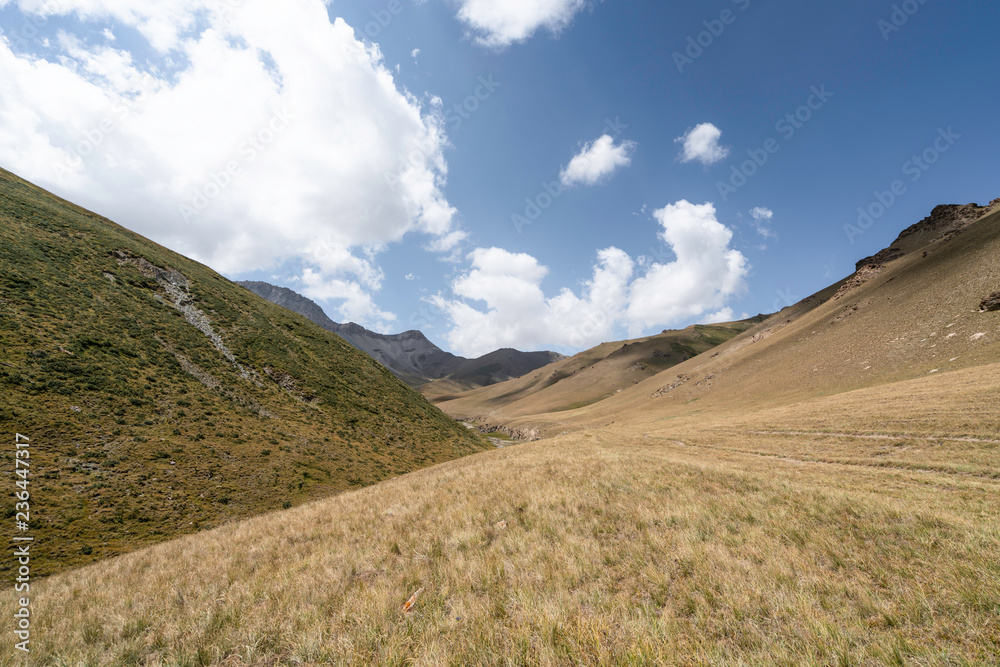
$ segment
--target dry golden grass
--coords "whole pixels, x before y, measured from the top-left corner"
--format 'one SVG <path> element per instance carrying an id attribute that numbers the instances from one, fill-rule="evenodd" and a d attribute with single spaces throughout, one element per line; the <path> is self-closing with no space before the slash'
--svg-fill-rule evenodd
<path id="1" fill-rule="evenodd" d="M 506 426 L 532 425 L 563 436 L 466 457 L 336 497 L 194 535 L 53 577 L 33 587 L 34 649 L 26 665 L 564 665 L 1000 665 L 1000 313 L 973 313 L 972 301 L 1000 282 L 1000 217 L 995 216 L 946 243 L 896 261 L 881 276 L 834 302 L 820 298 L 784 312 L 702 358 L 694 358 L 587 407 L 518 416 Z M 679 374 L 689 377 L 675 391 L 654 396 Z M 0 652 L 0 665 L 15 665 L 11 641 Z M 4 591 L 0 603 L 10 605 L 14 592 Z"/>
<path id="2" fill-rule="evenodd" d="M 154 547 L 46 580 L 34 590 L 35 650 L 27 665 L 570 665 L 718 664 L 747 665 L 993 665 L 1000 661 L 1000 493 L 1000 450 L 995 442 L 915 439 L 952 433 L 997 440 L 996 423 L 965 424 L 978 410 L 959 387 L 991 397 L 1000 389 L 1000 372 L 994 367 L 976 382 L 960 373 L 880 389 L 889 415 L 913 400 L 938 406 L 934 416 L 888 441 L 839 436 L 751 433 L 776 429 L 873 435 L 883 409 L 862 392 L 818 399 L 776 411 L 710 420 L 683 419 L 581 433 L 476 455 L 333 498 Z M 879 465 L 878 449 L 900 440 L 933 450 L 932 466 L 920 466 L 921 457 L 895 453 L 900 465 Z M 402 606 L 423 588 L 408 614 Z"/>

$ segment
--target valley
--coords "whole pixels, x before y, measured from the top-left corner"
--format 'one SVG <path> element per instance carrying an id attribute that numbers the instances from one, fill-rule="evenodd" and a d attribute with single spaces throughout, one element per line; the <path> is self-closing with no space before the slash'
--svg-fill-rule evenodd
<path id="1" fill-rule="evenodd" d="M 452 416 L 539 438 L 447 461 L 368 486 L 168 541 L 49 577 L 34 586 L 37 651 L 26 664 L 200 664 L 213 665 L 430 664 L 858 664 L 987 665 L 1000 658 L 1000 361 L 1000 313 L 979 308 L 1000 285 L 1000 216 L 987 210 L 965 224 L 874 264 L 863 261 L 857 274 L 771 316 L 607 344 L 491 387 L 433 397 Z M 934 215 L 917 231 L 936 226 Z"/>

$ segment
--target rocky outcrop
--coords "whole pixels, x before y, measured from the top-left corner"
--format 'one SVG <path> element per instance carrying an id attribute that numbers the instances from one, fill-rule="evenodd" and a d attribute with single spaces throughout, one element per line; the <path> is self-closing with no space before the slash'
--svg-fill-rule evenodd
<path id="1" fill-rule="evenodd" d="M 136 256 L 123 250 L 116 250 L 111 253 L 119 265 L 132 265 L 147 277 L 155 279 L 169 299 L 164 299 L 161 294 L 153 294 L 159 301 L 179 311 L 190 325 L 196 328 L 211 341 L 218 351 L 233 365 L 243 378 L 249 380 L 253 379 L 251 372 L 238 362 L 235 356 L 229 349 L 219 334 L 215 332 L 207 315 L 193 304 L 193 298 L 190 293 L 190 282 L 183 274 L 169 267 L 158 267 L 142 257 Z"/>
<path id="2" fill-rule="evenodd" d="M 985 298 L 980 304 L 980 311 L 985 312 L 989 312 L 1000 311 L 1000 291 L 997 291 Z"/>
<path id="3" fill-rule="evenodd" d="M 497 433 L 501 433 L 515 440 L 526 441 L 535 441 L 540 439 L 540 434 L 537 429 L 523 428 L 514 428 L 506 426 L 484 423 L 478 426 L 478 430 L 484 434 Z M 482 419 L 476 419 L 478 423 Z"/>
<path id="4" fill-rule="evenodd" d="M 670 384 L 662 387 L 652 394 L 652 398 L 659 398 L 670 393 L 681 386 L 685 383 L 690 380 L 690 376 L 683 375 L 678 375 L 676 380 Z"/>
<path id="5" fill-rule="evenodd" d="M 963 205 L 939 205 L 933 209 L 930 216 L 905 229 L 889 247 L 872 256 L 860 260 L 856 265 L 858 270 L 865 266 L 877 266 L 886 264 L 908 253 L 939 241 L 949 240 L 966 228 L 989 214 L 1000 210 L 1000 199 L 996 199 L 986 206 L 980 206 L 974 203 Z"/>
<path id="6" fill-rule="evenodd" d="M 836 300 L 879 275 L 887 264 L 907 254 L 924 248 L 935 243 L 947 241 L 959 234 L 966 228 L 984 217 L 1000 210 L 1000 197 L 986 206 L 980 206 L 974 203 L 963 205 L 939 205 L 932 210 L 931 215 L 904 230 L 890 246 L 869 257 L 864 258 L 856 263 L 856 273 L 838 291 L 833 298 Z"/>
<path id="7" fill-rule="evenodd" d="M 879 275 L 884 268 L 885 264 L 868 264 L 860 266 L 854 275 L 849 278 L 834 295 L 833 299 L 837 300 L 841 298 L 849 292 L 859 287 Z"/>

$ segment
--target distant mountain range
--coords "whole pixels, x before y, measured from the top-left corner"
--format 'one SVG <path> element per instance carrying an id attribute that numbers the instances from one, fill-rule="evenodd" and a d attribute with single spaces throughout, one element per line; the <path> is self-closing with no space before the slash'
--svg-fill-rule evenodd
<path id="1" fill-rule="evenodd" d="M 268 301 L 304 316 L 320 326 L 339 335 L 353 346 L 367 353 L 412 387 L 420 387 L 437 380 L 448 380 L 452 389 L 465 390 L 491 385 L 524 375 L 566 357 L 554 352 L 523 352 L 508 348 L 495 351 L 475 359 L 469 359 L 451 354 L 439 348 L 421 332 L 414 330 L 392 335 L 379 334 L 353 323 L 340 324 L 330 319 L 318 304 L 288 288 L 257 281 L 245 281 L 237 283 Z"/>

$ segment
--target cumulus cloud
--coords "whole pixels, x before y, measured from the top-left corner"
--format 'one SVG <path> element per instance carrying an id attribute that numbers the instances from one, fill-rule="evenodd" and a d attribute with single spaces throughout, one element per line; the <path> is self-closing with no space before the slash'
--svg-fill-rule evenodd
<path id="1" fill-rule="evenodd" d="M 709 310 L 722 308 L 727 300 L 744 290 L 748 264 L 744 254 L 730 247 L 733 232 L 717 220 L 715 207 L 710 203 L 698 205 L 682 200 L 653 212 L 661 227 L 659 237 L 672 251 L 676 258 L 672 263 L 652 263 L 644 276 L 634 281 L 627 316 L 632 333 L 656 326 L 697 318 Z"/>
<path id="2" fill-rule="evenodd" d="M 472 357 L 500 347 L 581 349 L 620 337 L 623 330 L 634 336 L 688 321 L 720 321 L 733 319 L 733 311 L 724 304 L 746 287 L 744 281 L 749 268 L 745 256 L 729 246 L 733 233 L 717 220 L 713 204 L 695 205 L 683 200 L 656 211 L 654 216 L 661 226 L 660 237 L 674 255 L 674 261 L 645 264 L 636 276 L 636 262 L 625 252 L 613 246 L 599 251 L 591 276 L 576 292 L 566 287 L 549 297 L 542 287 L 549 270 L 530 255 L 512 253 L 499 248 L 477 249 L 468 256 L 472 268 L 452 281 L 452 296 L 436 295 L 429 300 L 452 320 L 447 339 L 453 350 Z"/>
<path id="3" fill-rule="evenodd" d="M 465 237 L 442 190 L 447 174 L 441 100 L 422 101 L 397 85 L 379 50 L 339 18 L 331 22 L 323 0 L 305 0 L 279 5 L 262 0 L 234 3 L 200 0 L 148 3 L 137 0 L 17 0 L 21 12 L 62 17 L 63 32 L 30 54 L 0 39 L 0 161 L 23 176 L 229 274 L 294 266 L 307 295 L 336 302 L 343 317 L 377 327 L 393 319 L 375 306 L 372 296 L 383 280 L 370 251 L 414 233 L 429 236 L 428 247 L 450 253 Z M 162 57 L 148 60 L 149 48 L 139 44 L 137 53 L 100 37 L 94 26 L 112 22 L 136 29 Z"/>
<path id="4" fill-rule="evenodd" d="M 560 173 L 560 181 L 564 186 L 585 185 L 595 185 L 621 167 L 628 166 L 631 161 L 631 155 L 636 145 L 633 141 L 625 141 L 616 146 L 613 138 L 606 134 L 592 142 L 585 144 L 581 150 Z"/>
<path id="5" fill-rule="evenodd" d="M 721 146 L 719 142 L 722 133 L 720 129 L 710 123 L 702 123 L 676 139 L 675 143 L 683 144 L 679 159 L 683 163 L 698 161 L 707 167 L 726 158 L 730 151 L 728 147 Z"/>
<path id="6" fill-rule="evenodd" d="M 475 357 L 503 347 L 534 348 L 543 345 L 580 348 L 612 337 L 615 322 L 624 306 L 628 283 L 633 271 L 633 262 L 625 252 L 613 247 L 600 251 L 591 279 L 585 282 L 580 297 L 567 288 L 548 298 L 541 287 L 549 270 L 530 255 L 510 252 L 499 248 L 477 249 L 470 254 L 471 269 L 454 280 L 451 287 L 456 299 L 447 299 L 439 294 L 429 300 L 450 318 L 452 327 L 447 336 L 451 348 L 461 354 Z"/>
<path id="7" fill-rule="evenodd" d="M 586 5 L 585 0 L 460 0 L 458 17 L 470 30 L 479 44 L 500 50 L 514 43 L 526 41 L 540 28 L 545 28 L 556 35 L 571 23 L 573 17 Z"/>

